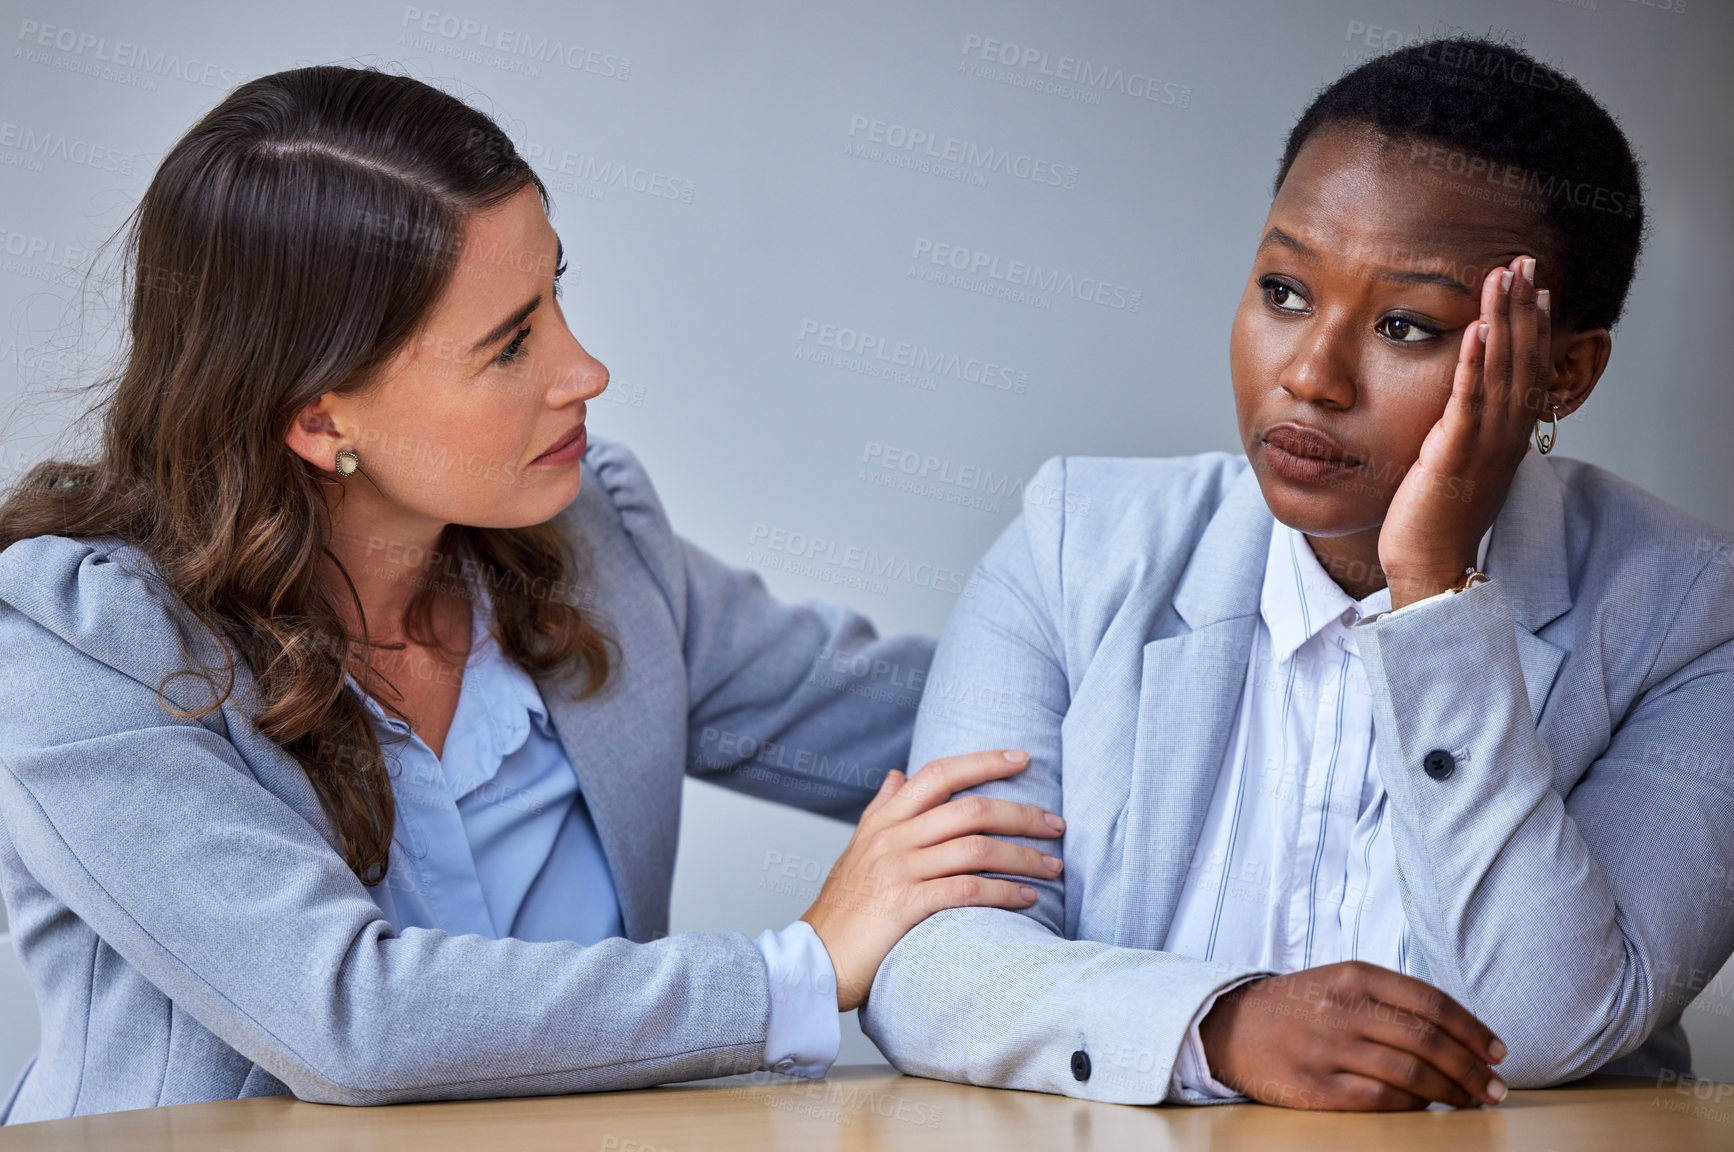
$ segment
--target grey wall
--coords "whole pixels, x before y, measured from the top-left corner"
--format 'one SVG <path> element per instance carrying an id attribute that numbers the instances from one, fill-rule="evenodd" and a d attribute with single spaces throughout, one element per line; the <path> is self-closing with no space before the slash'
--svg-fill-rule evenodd
<path id="1" fill-rule="evenodd" d="M 568 255 L 568 315 L 578 336 L 613 369 L 616 384 L 593 408 L 594 431 L 629 442 L 649 465 L 678 528 L 728 561 L 758 566 L 779 595 L 836 599 L 868 612 L 887 630 L 938 630 L 973 562 L 1016 510 L 1015 485 L 1051 453 L 1170 454 L 1236 446 L 1226 367 L 1226 339 L 1282 138 L 1311 91 L 1381 45 L 1458 29 L 1509 37 L 1581 80 L 1617 114 L 1646 160 L 1654 233 L 1608 373 L 1589 406 L 1562 426 L 1562 453 L 1596 461 L 1715 523 L 1734 527 L 1734 394 L 1723 350 L 1734 215 L 1733 71 L 1734 16 L 1706 0 L 1492 0 L 1440 2 L 1229 0 L 1205 4 L 879 0 L 861 4 L 310 0 L 268 5 L 5 0 L 0 88 L 0 388 L 25 398 L 0 452 L 7 471 L 32 460 L 73 401 L 51 390 L 87 374 L 102 333 L 66 323 L 80 256 L 121 220 L 171 141 L 240 79 L 308 62 L 370 62 L 456 87 L 506 123 L 554 188 Z M 846 836 L 843 827 L 689 785 L 673 927 L 757 931 L 799 915 Z M 843 569 L 764 546 L 784 532 L 909 558 L 909 578 L 850 584 Z M 1007 298 L 1003 280 L 959 277 L 933 259 L 962 251 L 1005 269 L 1015 260 L 1058 271 L 1082 290 Z M 1692 1011 L 1706 1072 L 1734 1079 L 1733 975 Z M 1110 78 L 1102 88 L 1052 80 L 1066 57 Z M 916 456 L 932 471 L 922 484 L 887 487 Z M 869 1043 L 851 1033 L 843 1060 L 877 1059 Z M 939 368 L 898 368 L 917 355 Z"/>

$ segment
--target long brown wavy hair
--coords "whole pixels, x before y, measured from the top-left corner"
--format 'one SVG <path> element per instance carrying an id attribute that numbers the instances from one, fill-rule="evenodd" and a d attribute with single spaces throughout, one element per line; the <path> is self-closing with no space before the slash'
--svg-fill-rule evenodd
<path id="1" fill-rule="evenodd" d="M 114 538 L 142 549 L 168 589 L 208 630 L 229 642 L 227 664 L 192 671 L 214 687 L 215 703 L 185 717 L 214 711 L 234 689 L 235 655 L 253 672 L 260 700 L 256 727 L 300 761 L 340 835 L 346 863 L 366 884 L 379 883 L 387 869 L 396 813 L 387 764 L 360 696 L 344 689 L 347 672 L 372 689 L 386 680 L 369 667 L 373 644 L 350 577 L 327 547 L 331 522 L 322 490 L 338 482 L 290 450 L 285 436 L 300 410 L 324 393 L 359 393 L 418 331 L 452 275 L 466 219 L 533 184 L 547 207 L 548 191 L 497 125 L 480 111 L 418 80 L 365 69 L 321 65 L 276 73 L 240 85 L 172 147 L 120 234 L 129 307 L 122 358 L 100 385 L 101 442 L 93 460 L 40 462 L 0 502 L 0 548 L 37 535 Z M 438 549 L 487 589 L 502 652 L 531 673 L 583 673 L 578 696 L 595 693 L 609 677 L 610 641 L 573 603 L 532 589 L 578 587 L 574 545 L 552 521 L 518 529 L 448 526 Z M 404 618 L 405 634 L 429 644 L 435 596 L 467 581 L 420 581 Z M 362 634 L 351 635 L 317 573 L 326 560 L 338 571 Z"/>

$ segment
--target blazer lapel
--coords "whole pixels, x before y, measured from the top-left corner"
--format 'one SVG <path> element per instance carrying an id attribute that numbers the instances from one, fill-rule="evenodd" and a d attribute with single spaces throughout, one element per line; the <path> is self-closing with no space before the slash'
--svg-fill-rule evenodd
<path id="1" fill-rule="evenodd" d="M 1163 943 L 1211 799 L 1237 711 L 1256 631 L 1265 560 L 1274 521 L 1249 466 L 1236 480 L 1199 539 L 1171 602 L 1181 630 L 1145 644 L 1127 815 L 1122 893 L 1115 943 L 1154 950 Z"/>
<path id="2" fill-rule="evenodd" d="M 640 942 L 665 933 L 669 898 L 669 870 L 664 862 L 673 860 L 678 819 L 657 821 L 646 814 L 671 810 L 669 800 L 648 794 L 657 787 L 657 772 L 621 770 L 621 740 L 598 740 L 600 734 L 631 732 L 636 727 L 632 716 L 617 714 L 628 706 L 632 693 L 620 690 L 620 684 L 584 701 L 571 699 L 577 688 L 573 679 L 538 678 L 537 683 L 555 731 L 574 769 L 613 879 L 626 937 Z M 598 742 L 614 749 L 608 758 L 597 757 Z M 679 813 L 679 791 L 674 792 L 672 812 Z M 580 741 L 583 733 L 591 734 L 590 741 Z"/>
<path id="3" fill-rule="evenodd" d="M 1200 538 L 1172 600 L 1178 631 L 1145 644 L 1127 816 L 1122 892 L 1115 942 L 1123 947 L 1161 948 L 1216 785 L 1234 723 L 1256 633 L 1265 559 L 1274 522 L 1250 467 L 1240 475 Z M 1535 633 L 1571 607 L 1565 539 L 1563 486 L 1547 462 L 1531 451 L 1521 463 L 1496 521 L 1486 563 L 1488 574 L 1502 583 L 1516 626 L 1515 636 L 1532 714 L 1539 718 L 1566 652 Z"/>

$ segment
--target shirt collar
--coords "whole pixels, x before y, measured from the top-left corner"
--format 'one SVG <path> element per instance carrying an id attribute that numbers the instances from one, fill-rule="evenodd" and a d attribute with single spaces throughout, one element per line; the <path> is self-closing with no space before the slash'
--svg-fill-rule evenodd
<path id="1" fill-rule="evenodd" d="M 524 746 L 533 724 L 546 731 L 547 709 L 530 674 L 504 656 L 491 632 L 492 616 L 490 598 L 478 589 L 472 598 L 474 625 L 471 648 L 457 708 L 441 756 L 454 798 L 462 797 L 494 777 L 504 758 Z"/>
<path id="2" fill-rule="evenodd" d="M 537 721 L 548 722 L 548 711 L 539 691 L 529 673 L 505 656 L 492 632 L 494 622 L 491 595 L 472 583 L 472 609 L 473 625 L 471 650 L 466 665 L 466 677 L 474 670 L 481 670 L 490 691 L 485 703 L 494 708 L 507 709 L 521 708 Z"/>
<path id="3" fill-rule="evenodd" d="M 1273 659 L 1278 662 L 1289 659 L 1301 646 L 1335 622 L 1348 626 L 1367 616 L 1391 609 L 1389 588 L 1380 589 L 1359 600 L 1352 599 L 1322 567 L 1303 533 L 1279 521 L 1272 526 L 1259 610 L 1270 635 Z M 1483 533 L 1478 549 L 1478 567 L 1484 566 L 1492 528 Z"/>
<path id="4" fill-rule="evenodd" d="M 502 759 L 524 745 L 532 723 L 545 735 L 553 734 L 547 708 L 531 675 L 503 654 L 492 634 L 493 615 L 490 595 L 472 581 L 470 586 L 472 610 L 472 638 L 457 706 L 441 756 L 453 798 L 461 797 L 493 777 Z M 392 732 L 408 734 L 408 726 L 385 711 L 378 701 L 363 692 L 352 674 L 346 673 L 346 684 L 355 690 L 375 722 Z"/>

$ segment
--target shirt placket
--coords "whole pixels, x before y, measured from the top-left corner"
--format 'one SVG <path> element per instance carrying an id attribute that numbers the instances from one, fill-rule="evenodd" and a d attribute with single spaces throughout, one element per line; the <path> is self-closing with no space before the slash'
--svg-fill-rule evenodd
<path id="1" fill-rule="evenodd" d="M 1376 738 L 1369 682 L 1351 632 L 1344 639 L 1350 651 L 1356 653 L 1351 680 L 1354 722 L 1348 733 L 1354 740 L 1354 753 L 1359 763 L 1366 764 L 1360 790 L 1366 802 L 1358 807 L 1350 836 L 1346 874 L 1349 898 L 1344 901 L 1340 919 L 1344 958 L 1372 958 L 1381 963 L 1394 958 L 1403 918 L 1395 871 L 1394 847 L 1388 822 L 1387 797 L 1374 760 Z"/>
<path id="2" fill-rule="evenodd" d="M 1273 872 L 1278 876 L 1281 916 L 1272 934 L 1272 965 L 1284 971 L 1300 968 L 1304 947 L 1307 906 L 1305 883 L 1311 864 L 1311 846 L 1316 842 L 1315 821 L 1310 818 L 1309 797 L 1314 789 L 1317 718 L 1322 692 L 1319 681 L 1318 654 L 1310 640 L 1303 643 L 1288 656 L 1295 664 L 1294 685 L 1285 710 L 1279 711 L 1272 734 L 1279 742 L 1278 754 L 1283 758 L 1283 774 L 1292 791 L 1278 798 L 1272 817 L 1281 834 L 1271 847 Z"/>
<path id="3" fill-rule="evenodd" d="M 400 782 L 395 792 L 398 803 L 398 820 L 408 846 L 414 851 L 413 862 L 423 897 L 436 922 L 426 927 L 436 927 L 453 934 L 496 935 L 481 889 L 464 826 L 441 763 L 418 737 L 394 746 Z M 403 730 L 398 722 L 393 722 L 394 730 Z"/>
<path id="4" fill-rule="evenodd" d="M 1340 799 L 1349 785 L 1358 789 L 1360 778 L 1345 738 L 1348 723 L 1348 683 L 1352 660 L 1339 641 L 1340 626 L 1333 620 L 1307 643 L 1316 652 L 1318 691 L 1308 761 L 1308 787 L 1297 833 L 1297 878 L 1292 939 L 1296 968 L 1334 962 L 1339 954 L 1338 919 L 1345 875 L 1347 828 L 1340 812 Z"/>

